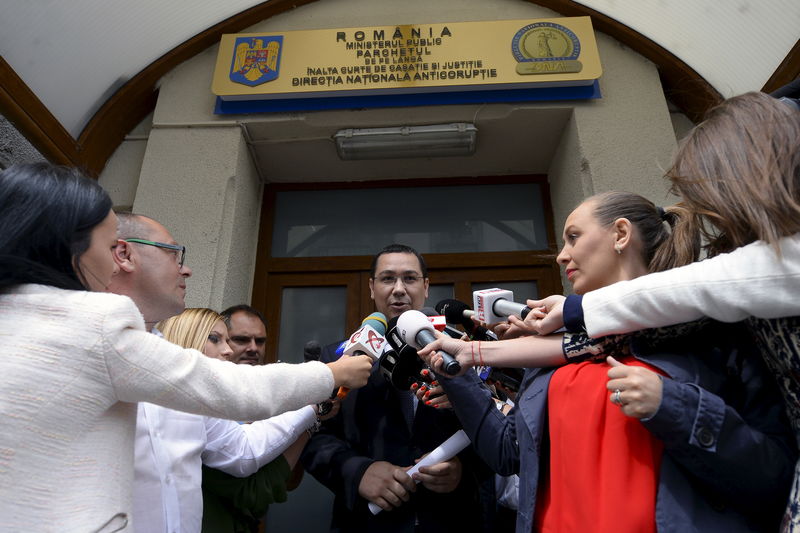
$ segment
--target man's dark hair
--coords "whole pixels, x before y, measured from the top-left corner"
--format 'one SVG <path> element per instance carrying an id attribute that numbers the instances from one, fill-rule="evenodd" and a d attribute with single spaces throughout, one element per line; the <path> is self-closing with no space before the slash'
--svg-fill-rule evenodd
<path id="1" fill-rule="evenodd" d="M 243 312 L 259 319 L 263 324 L 266 330 L 268 329 L 267 322 L 262 313 L 250 305 L 243 304 L 239 304 L 227 308 L 220 313 L 227 327 L 231 328 L 231 319 L 232 315 L 238 312 Z"/>
<path id="2" fill-rule="evenodd" d="M 390 244 L 378 252 L 373 258 L 370 271 L 370 277 L 374 280 L 376 273 L 377 263 L 380 256 L 385 254 L 394 253 L 403 253 L 412 254 L 416 256 L 419 262 L 423 279 L 428 277 L 428 272 L 426 264 L 420 253 L 410 246 L 399 244 Z"/>

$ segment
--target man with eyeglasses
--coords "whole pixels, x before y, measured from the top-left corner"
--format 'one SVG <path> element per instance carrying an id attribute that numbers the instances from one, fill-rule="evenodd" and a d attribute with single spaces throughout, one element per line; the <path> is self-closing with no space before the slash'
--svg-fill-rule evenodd
<path id="1" fill-rule="evenodd" d="M 192 274 L 192 270 L 184 264 L 185 256 L 185 248 L 177 244 L 168 230 L 156 221 L 144 216 L 118 213 L 120 239 L 114 251 L 114 256 L 120 270 L 119 274 L 114 276 L 109 287 L 110 292 L 129 296 L 136 303 L 144 318 L 147 328 L 151 329 L 159 321 L 181 313 L 185 307 L 186 281 Z"/>
<path id="2" fill-rule="evenodd" d="M 317 423 L 315 408 L 310 406 L 245 426 L 235 422 L 175 411 L 154 404 L 140 403 L 138 407 L 134 452 L 133 522 L 136 531 L 143 533 L 200 533 L 202 517 L 201 466 L 205 464 L 238 477 L 249 476 L 278 456 L 305 431 Z M 126 295 L 136 303 L 148 328 L 158 334 L 153 328 L 156 323 L 182 312 L 185 307 L 186 280 L 193 272 L 184 264 L 185 248 L 177 244 L 167 229 L 156 221 L 145 216 L 119 213 L 119 239 L 112 255 L 120 270 L 112 279 L 108 288 L 110 292 Z"/>
<path id="3" fill-rule="evenodd" d="M 321 431 L 312 437 L 301 458 L 306 470 L 335 494 L 331 531 L 377 533 L 428 531 L 439 533 L 483 530 L 475 457 L 468 451 L 463 462 L 458 458 L 428 467 L 422 477 L 418 486 L 405 471 L 461 427 L 450 409 L 438 409 L 417 401 L 410 391 L 399 391 L 390 385 L 375 365 L 367 385 L 356 391 L 351 391 L 343 401 L 338 415 L 322 424 Z M 404 245 L 394 244 L 383 248 L 373 259 L 369 281 L 370 295 L 377 310 L 390 319 L 408 310 L 422 310 L 428 294 L 429 280 L 424 259 L 415 249 Z M 340 343 L 324 346 L 320 359 L 324 363 L 338 358 L 335 352 Z M 366 507 L 371 501 L 385 510 L 374 516 Z M 490 476 L 488 470 L 482 469 L 481 476 Z"/>

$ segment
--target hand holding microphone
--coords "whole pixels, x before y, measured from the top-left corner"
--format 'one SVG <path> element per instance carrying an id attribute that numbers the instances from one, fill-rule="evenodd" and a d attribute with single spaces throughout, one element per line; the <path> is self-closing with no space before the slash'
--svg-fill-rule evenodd
<path id="1" fill-rule="evenodd" d="M 546 335 L 564 327 L 564 322 L 563 309 L 566 297 L 559 295 L 552 295 L 540 300 L 528 300 L 528 305 L 537 309 L 536 319 L 532 321 L 531 327 L 540 335 Z"/>
<path id="2" fill-rule="evenodd" d="M 406 343 L 418 349 L 420 349 L 436 341 L 435 330 L 425 314 L 419 311 L 410 310 L 403 313 L 398 317 L 397 328 L 400 335 Z M 456 360 L 447 352 L 440 350 L 439 352 L 442 362 L 440 366 L 448 375 L 457 375 L 461 370 L 461 364 Z"/>
<path id="3" fill-rule="evenodd" d="M 386 341 L 383 335 L 385 334 L 387 325 L 385 315 L 377 312 L 370 315 L 363 320 L 360 328 L 352 334 L 342 347 L 343 351 L 339 361 L 350 358 L 350 356 L 358 356 L 365 355 L 369 357 L 370 369 L 372 364 L 379 359 L 384 349 Z M 340 400 L 344 398 L 352 387 L 346 386 L 341 386 L 336 396 Z"/>
<path id="4" fill-rule="evenodd" d="M 327 364 L 334 373 L 335 384 L 339 389 L 336 397 L 340 400 L 344 398 L 351 388 L 358 388 L 366 384 L 374 362 L 381 354 L 385 341 L 382 335 L 385 331 L 386 320 L 384 315 L 380 313 L 373 313 L 362 321 L 362 326 L 345 341 L 340 347 L 342 355 L 337 361 Z M 352 367 L 358 371 L 358 381 L 337 380 L 336 369 L 349 369 Z M 361 374 L 366 371 L 366 376 Z"/>
<path id="5" fill-rule="evenodd" d="M 335 387 L 346 387 L 349 389 L 363 387 L 367 382 L 371 372 L 373 360 L 369 356 L 365 356 L 341 357 L 336 361 L 326 364 L 333 374 Z"/>
<path id="6" fill-rule="evenodd" d="M 477 341 L 465 341 L 445 336 L 441 336 L 432 342 L 426 345 L 418 351 L 418 355 L 438 374 L 446 374 L 444 367 L 445 361 L 441 354 L 446 354 L 454 359 L 459 366 L 459 371 L 455 374 L 448 374 L 452 376 L 459 375 L 463 375 L 470 367 L 479 365 L 479 354 L 477 346 Z"/>
<path id="7" fill-rule="evenodd" d="M 389 321 L 386 338 L 388 345 L 379 361 L 379 368 L 381 373 L 392 386 L 401 391 L 411 390 L 416 396 L 419 401 L 432 408 L 447 408 L 451 407 L 442 387 L 435 381 L 436 377 L 418 355 L 417 349 L 407 344 L 400 335 L 397 327 L 398 317 L 394 317 Z"/>
<path id="8" fill-rule="evenodd" d="M 415 395 L 419 402 L 423 403 L 427 406 L 437 409 L 453 408 L 441 384 L 436 380 L 436 376 L 432 370 L 426 366 L 415 350 L 409 347 L 413 352 L 414 359 L 418 362 L 420 367 L 425 367 L 413 377 L 413 382 L 409 388 Z"/>

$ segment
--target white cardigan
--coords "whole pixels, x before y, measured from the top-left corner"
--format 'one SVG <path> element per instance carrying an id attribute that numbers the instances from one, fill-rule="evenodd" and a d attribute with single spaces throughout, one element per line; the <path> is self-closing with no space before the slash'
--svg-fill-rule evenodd
<path id="1" fill-rule="evenodd" d="M 130 527 L 134 434 L 137 402 L 145 401 L 188 412 L 229 419 L 256 420 L 324 400 L 334 387 L 332 372 L 320 362 L 297 365 L 280 364 L 252 367 L 211 359 L 194 350 L 185 350 L 145 331 L 142 316 L 129 298 L 117 295 L 64 290 L 38 285 L 25 285 L 8 294 L 0 295 L 0 480 L 0 531 L 116 531 Z"/>
<path id="2" fill-rule="evenodd" d="M 592 337 L 628 332 L 692 321 L 707 316 L 725 322 L 734 322 L 753 316 L 760 318 L 792 317 L 800 315 L 800 233 L 780 239 L 780 257 L 774 248 L 760 241 L 752 243 L 726 254 L 671 270 L 651 274 L 611 285 L 585 294 L 581 301 L 587 333 Z"/>

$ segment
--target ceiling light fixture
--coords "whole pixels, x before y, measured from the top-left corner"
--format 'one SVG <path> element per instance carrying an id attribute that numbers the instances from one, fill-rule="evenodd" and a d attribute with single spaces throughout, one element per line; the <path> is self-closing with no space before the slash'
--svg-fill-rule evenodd
<path id="1" fill-rule="evenodd" d="M 475 153 L 477 128 L 471 123 L 453 123 L 422 126 L 411 126 L 339 130 L 334 136 L 339 156 L 341 160 L 385 159 L 466 156 Z"/>

